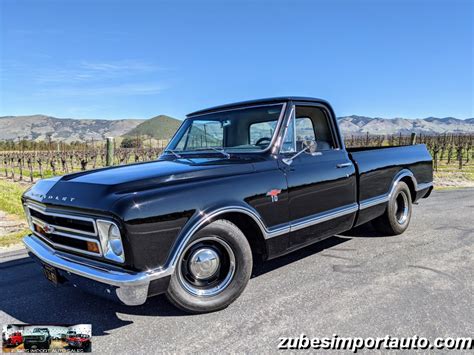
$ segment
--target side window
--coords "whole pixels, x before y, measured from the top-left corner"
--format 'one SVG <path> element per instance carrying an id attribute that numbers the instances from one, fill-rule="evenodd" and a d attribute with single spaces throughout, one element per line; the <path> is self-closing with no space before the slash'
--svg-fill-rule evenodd
<path id="1" fill-rule="evenodd" d="M 316 140 L 314 128 L 311 118 L 307 117 L 297 117 L 295 122 L 296 134 L 296 147 L 299 152 L 303 147 L 303 141 L 308 140 Z"/>
<path id="2" fill-rule="evenodd" d="M 271 121 L 267 122 L 259 122 L 251 124 L 249 128 L 249 144 L 255 145 L 259 140 L 264 141 L 261 143 L 265 143 L 268 145 L 272 137 L 276 127 L 277 121 Z M 263 138 L 268 138 L 268 140 L 263 140 Z"/>
<path id="3" fill-rule="evenodd" d="M 317 145 L 317 151 L 331 150 L 337 148 L 330 125 L 329 124 L 328 119 L 325 113 L 321 108 L 312 106 L 296 106 L 296 136 L 298 149 L 301 149 L 301 144 L 304 139 L 312 139 L 316 141 Z"/>

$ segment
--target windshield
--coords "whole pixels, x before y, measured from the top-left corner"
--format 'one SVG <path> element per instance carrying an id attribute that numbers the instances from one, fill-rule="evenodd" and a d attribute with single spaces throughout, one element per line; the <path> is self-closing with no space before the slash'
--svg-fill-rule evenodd
<path id="1" fill-rule="evenodd" d="M 239 109 L 222 112 L 212 113 L 193 118 L 188 118 L 178 131 L 176 135 L 170 143 L 166 151 L 172 154 L 178 154 L 184 152 L 209 151 L 219 152 L 223 150 L 227 151 L 231 150 L 240 151 L 261 151 L 269 147 L 277 128 L 278 121 L 283 108 L 282 104 Z"/>

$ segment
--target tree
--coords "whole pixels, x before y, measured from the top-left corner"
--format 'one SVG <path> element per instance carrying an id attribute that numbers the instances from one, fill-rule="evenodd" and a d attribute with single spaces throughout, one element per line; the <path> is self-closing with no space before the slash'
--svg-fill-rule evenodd
<path id="1" fill-rule="evenodd" d="M 120 145 L 122 149 L 123 148 L 141 148 L 142 146 L 142 141 L 135 138 L 129 137 L 124 137 Z"/>

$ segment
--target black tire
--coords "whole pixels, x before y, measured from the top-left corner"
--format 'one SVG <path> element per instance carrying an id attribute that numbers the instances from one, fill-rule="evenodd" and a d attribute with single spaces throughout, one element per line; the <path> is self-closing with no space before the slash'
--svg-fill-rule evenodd
<path id="1" fill-rule="evenodd" d="M 386 210 L 383 215 L 373 220 L 372 223 L 376 230 L 386 235 L 398 235 L 403 233 L 407 229 L 411 219 L 412 209 L 411 193 L 409 188 L 405 182 L 399 182 L 396 187 L 388 203 Z"/>
<path id="2" fill-rule="evenodd" d="M 184 249 L 178 260 L 174 273 L 171 278 L 169 287 L 166 294 L 171 303 L 183 310 L 190 313 L 206 313 L 221 310 L 225 308 L 238 298 L 245 288 L 250 278 L 253 264 L 252 253 L 249 243 L 242 231 L 234 224 L 226 220 L 217 220 L 201 229 L 193 236 Z M 205 249 L 216 253 L 218 262 L 212 266 L 217 268 L 212 275 L 204 279 L 194 278 L 192 260 L 200 262 L 198 254 Z M 210 292 L 204 296 L 195 292 Z M 194 260 L 192 255 L 197 256 Z"/>

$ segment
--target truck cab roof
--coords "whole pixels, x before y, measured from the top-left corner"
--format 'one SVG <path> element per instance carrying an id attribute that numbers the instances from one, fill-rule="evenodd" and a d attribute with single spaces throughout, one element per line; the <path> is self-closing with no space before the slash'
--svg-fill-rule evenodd
<path id="1" fill-rule="evenodd" d="M 216 106 L 209 108 L 196 111 L 191 113 L 187 115 L 188 118 L 199 115 L 211 113 L 219 111 L 256 105 L 274 104 L 291 101 L 302 101 L 322 104 L 328 107 L 332 110 L 330 104 L 325 100 L 317 98 L 309 97 L 287 96 L 277 97 L 250 100 L 233 103 Z"/>

